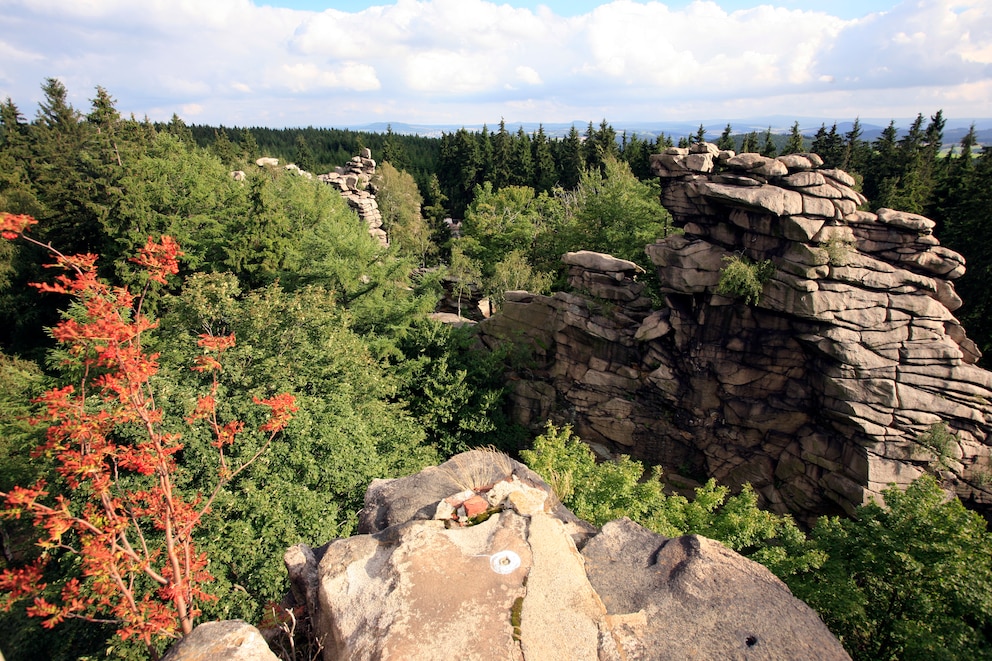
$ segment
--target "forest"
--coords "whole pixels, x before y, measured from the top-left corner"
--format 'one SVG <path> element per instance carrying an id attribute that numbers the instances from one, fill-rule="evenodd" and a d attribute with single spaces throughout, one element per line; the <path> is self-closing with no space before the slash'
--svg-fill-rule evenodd
<path id="1" fill-rule="evenodd" d="M 35 118 L 28 119 L 11 98 L 0 106 L 0 464 L 2 570 L 0 574 L 0 648 L 7 659 L 154 658 L 196 621 L 234 618 L 270 623 L 287 588 L 282 553 L 300 541 L 314 546 L 352 533 L 370 480 L 411 474 L 470 447 L 493 447 L 518 457 L 548 479 L 567 506 L 596 525 L 623 515 L 663 534 L 704 533 L 768 567 L 816 610 L 855 659 L 992 659 L 992 536 L 983 517 L 946 498 L 935 479 L 926 477 L 847 518 L 823 517 L 810 529 L 759 508 L 756 494 L 708 482 L 689 497 L 666 490 L 662 471 L 627 458 L 599 464 L 568 427 L 549 426 L 536 438 L 509 418 L 503 372 L 529 360 L 522 351 L 475 351 L 471 330 L 430 321 L 446 282 L 479 288 L 499 306 L 502 292 L 516 288 L 545 293 L 565 287 L 560 256 L 568 250 L 595 250 L 645 264 L 644 245 L 677 230 L 659 200 L 648 157 L 669 146 L 708 139 L 725 148 L 773 155 L 811 151 L 855 176 L 872 209 L 888 206 L 929 216 L 938 222 L 936 236 L 968 259 L 959 318 L 987 356 L 992 348 L 992 296 L 984 285 L 992 265 L 992 148 L 980 149 L 973 130 L 957 145 L 942 145 L 943 115 L 920 116 L 903 132 L 893 122 L 875 142 L 824 125 L 815 135 L 761 133 L 675 136 L 646 140 L 615 132 L 606 120 L 561 138 L 499 128 L 426 137 L 314 128 L 282 129 L 188 126 L 177 115 L 165 124 L 121 116 L 109 91 L 98 87 L 87 109 L 73 108 L 63 83 L 48 78 Z M 378 164 L 374 189 L 391 245 L 380 246 L 334 188 L 282 168 L 255 166 L 257 157 L 274 156 L 318 175 L 344 163 L 366 147 Z M 448 232 L 447 218 L 461 221 L 458 237 Z"/>

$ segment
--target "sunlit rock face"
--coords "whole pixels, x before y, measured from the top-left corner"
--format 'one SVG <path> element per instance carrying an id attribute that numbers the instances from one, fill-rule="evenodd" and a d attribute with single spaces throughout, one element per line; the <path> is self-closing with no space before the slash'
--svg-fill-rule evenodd
<path id="1" fill-rule="evenodd" d="M 374 481 L 367 493 L 357 535 L 313 549 L 301 544 L 288 550 L 285 558 L 297 604 L 305 604 L 326 660 L 438 659 L 588 661 L 712 659 L 850 659 L 813 610 L 791 595 L 787 587 L 762 566 L 709 539 L 694 535 L 666 539 L 626 519 L 609 522 L 600 530 L 580 520 L 558 502 L 549 486 L 522 464 L 495 452 L 471 451 L 406 479 Z"/>
<path id="2" fill-rule="evenodd" d="M 892 483 L 904 486 L 925 471 L 938 473 L 947 489 L 974 507 L 988 511 L 992 501 L 989 433 L 992 427 L 992 374 L 974 365 L 981 355 L 952 313 L 962 304 L 952 283 L 965 272 L 962 256 L 939 245 L 931 219 L 890 209 L 867 212 L 850 174 L 824 167 L 816 154 L 795 154 L 773 158 L 728 152 L 705 143 L 656 155 L 652 164 L 662 186 L 662 202 L 683 232 L 660 239 L 645 249 L 659 278 L 663 303 L 647 299 L 637 265 L 603 256 L 567 255 L 572 291 L 545 297 L 519 292 L 509 293 L 502 312 L 480 326 L 483 342 L 530 341 L 540 364 L 515 380 L 514 405 L 519 421 L 538 426 L 548 417 L 571 424 L 601 454 L 626 453 L 666 468 L 670 476 L 711 477 L 733 486 L 751 482 L 772 509 L 809 515 L 852 511 Z M 727 266 L 743 259 L 763 275 L 756 300 L 719 287 Z"/>
<path id="3" fill-rule="evenodd" d="M 368 226 L 370 235 L 384 246 L 389 245 L 387 234 L 382 228 L 383 220 L 371 184 L 376 168 L 376 163 L 371 157 L 371 149 L 363 148 L 360 153 L 343 166 L 335 168 L 334 172 L 318 175 L 317 179 L 336 188 L 348 204 Z"/>

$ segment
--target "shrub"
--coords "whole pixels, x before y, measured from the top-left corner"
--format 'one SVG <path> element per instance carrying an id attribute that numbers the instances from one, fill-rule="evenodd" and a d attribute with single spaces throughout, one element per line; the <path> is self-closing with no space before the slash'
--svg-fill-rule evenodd
<path id="1" fill-rule="evenodd" d="M 725 295 L 743 298 L 746 304 L 751 305 L 758 303 L 761 297 L 764 285 L 768 281 L 776 269 L 770 260 L 755 262 L 740 253 L 730 256 L 726 256 L 722 259 L 726 264 L 722 270 L 717 289 L 718 293 Z"/>

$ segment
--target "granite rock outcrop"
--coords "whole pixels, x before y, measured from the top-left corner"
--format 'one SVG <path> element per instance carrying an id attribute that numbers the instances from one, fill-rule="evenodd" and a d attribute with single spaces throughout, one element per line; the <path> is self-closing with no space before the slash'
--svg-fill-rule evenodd
<path id="1" fill-rule="evenodd" d="M 386 231 L 382 229 L 383 221 L 371 184 L 375 173 L 376 163 L 371 157 L 371 149 L 363 148 L 360 153 L 343 166 L 336 167 L 334 172 L 318 175 L 318 180 L 336 188 L 349 205 L 368 226 L 370 235 L 384 246 L 389 244 Z"/>
<path id="2" fill-rule="evenodd" d="M 407 479 L 375 481 L 368 489 L 357 535 L 314 549 L 301 545 L 289 549 L 285 557 L 295 599 L 304 604 L 322 641 L 325 661 L 399 659 L 494 659 L 591 660 L 719 658 L 738 659 L 849 659 L 845 651 L 812 610 L 796 598 L 766 568 L 698 535 L 671 539 L 652 533 L 627 519 L 610 522 L 601 531 L 580 520 L 559 503 L 546 483 L 523 465 L 495 452 L 471 451 Z"/>
<path id="3" fill-rule="evenodd" d="M 601 255 L 566 254 L 571 291 L 545 296 L 508 292 L 502 311 L 480 325 L 480 340 L 489 345 L 507 341 L 531 343 L 537 363 L 528 373 L 513 376 L 514 411 L 520 423 L 538 425 L 548 418 L 571 424 L 604 457 L 622 452 L 664 467 L 671 476 L 712 477 L 731 486 L 751 482 L 770 509 L 807 515 L 853 511 L 890 484 L 905 485 L 926 471 L 938 473 L 948 491 L 985 512 L 992 506 L 992 374 L 975 365 L 981 354 L 952 313 L 962 304 L 952 282 L 965 272 L 962 256 L 939 245 L 931 219 L 890 209 L 868 212 L 850 174 L 824 167 L 816 154 L 793 154 L 776 158 L 722 151 L 705 142 L 688 149 L 673 148 L 654 157 L 653 167 L 661 182 L 662 202 L 682 230 L 645 247 L 658 277 L 663 303 L 651 303 L 636 264 Z M 730 261 L 765 273 L 757 303 L 749 304 L 720 284 Z"/>

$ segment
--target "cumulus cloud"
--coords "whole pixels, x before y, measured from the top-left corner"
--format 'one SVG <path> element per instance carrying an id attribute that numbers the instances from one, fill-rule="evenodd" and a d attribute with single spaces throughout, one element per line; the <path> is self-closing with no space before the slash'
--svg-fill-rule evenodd
<path id="1" fill-rule="evenodd" d="M 366 120 L 479 123 L 503 116 L 519 121 L 700 119 L 707 116 L 740 117 L 749 114 L 811 115 L 830 107 L 847 119 L 856 115 L 906 116 L 943 107 L 947 116 L 988 115 L 992 60 L 992 10 L 986 0 L 907 0 L 886 11 L 847 21 L 824 11 L 795 11 L 786 0 L 771 0 L 749 9 L 727 11 L 714 1 L 697 0 L 679 9 L 655 1 L 614 0 L 578 17 L 560 17 L 544 6 L 533 11 L 484 0 L 396 0 L 355 12 L 311 12 L 267 7 L 258 0 L 145 0 L 140 4 L 127 0 L 7 0 L 0 5 L 0 21 L 9 28 L 0 43 L 0 96 L 12 96 L 22 107 L 38 100 L 40 84 L 46 76 L 60 76 L 80 106 L 98 83 L 111 90 L 123 112 L 165 112 L 165 120 L 175 108 L 198 108 L 198 121 L 290 124 L 361 123 Z"/>

